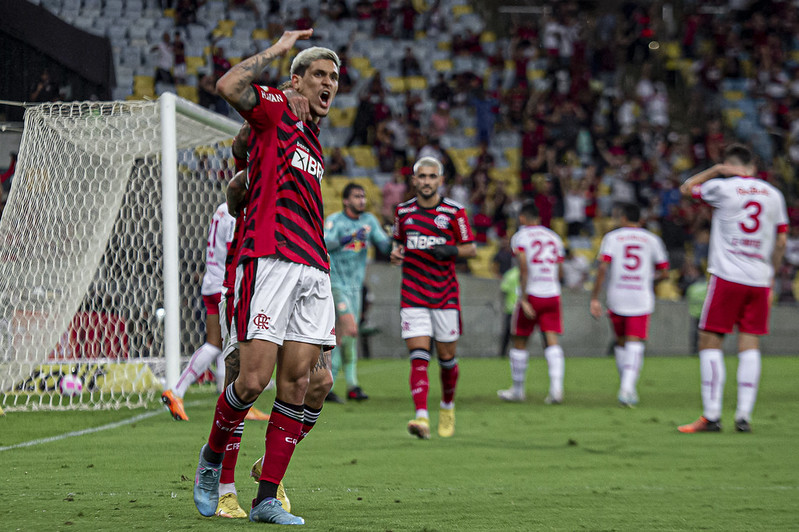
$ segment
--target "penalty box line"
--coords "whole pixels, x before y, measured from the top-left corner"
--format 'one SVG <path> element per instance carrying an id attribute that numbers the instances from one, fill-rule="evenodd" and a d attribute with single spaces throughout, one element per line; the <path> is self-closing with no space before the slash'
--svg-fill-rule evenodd
<path id="1" fill-rule="evenodd" d="M 29 447 L 63 440 L 68 438 L 82 436 L 116 428 L 131 424 L 152 417 L 166 413 L 169 413 L 164 409 L 159 409 L 159 411 L 148 412 L 123 420 L 96 427 L 89 428 L 40 439 L 32 440 L 8 446 L 0 446 L 0 452 Z M 185 405 L 188 406 L 198 406 L 207 402 L 205 401 L 194 401 Z"/>

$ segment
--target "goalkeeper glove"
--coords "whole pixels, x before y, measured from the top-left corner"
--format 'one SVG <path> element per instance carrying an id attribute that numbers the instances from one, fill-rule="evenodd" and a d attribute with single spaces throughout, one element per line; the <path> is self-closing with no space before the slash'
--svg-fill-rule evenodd
<path id="1" fill-rule="evenodd" d="M 430 248 L 430 252 L 436 260 L 440 260 L 441 261 L 446 260 L 452 257 L 456 257 L 458 253 L 458 247 L 453 245 L 440 244 Z"/>

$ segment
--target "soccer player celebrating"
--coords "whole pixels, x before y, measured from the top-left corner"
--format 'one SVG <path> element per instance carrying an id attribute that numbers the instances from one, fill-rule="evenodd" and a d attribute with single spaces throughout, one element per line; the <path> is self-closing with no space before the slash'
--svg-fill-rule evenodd
<path id="1" fill-rule="evenodd" d="M 713 207 L 708 270 L 711 276 L 699 324 L 699 352 L 703 414 L 697 421 L 679 427 L 680 433 L 720 432 L 723 389 L 726 375 L 722 349 L 723 336 L 738 328 L 738 387 L 735 429 L 741 432 L 751 432 L 751 415 L 755 404 L 761 369 L 761 354 L 759 348 L 759 336 L 768 334 L 769 298 L 775 271 L 781 263 L 787 240 L 788 219 L 784 197 L 779 190 L 754 176 L 756 169 L 754 156 L 748 147 L 734 143 L 725 150 L 723 162 L 693 176 L 679 188 L 683 196 L 699 199 Z"/>
<path id="2" fill-rule="evenodd" d="M 222 288 L 227 252 L 234 234 L 235 218 L 229 214 L 227 204 L 223 203 L 217 207 L 210 224 L 206 254 L 206 270 L 203 277 L 201 292 L 206 309 L 206 342 L 194 352 L 187 366 L 181 374 L 175 387 L 164 391 L 161 396 L 162 401 L 172 415 L 174 419 L 188 421 L 188 417 L 184 409 L 183 398 L 188 387 L 192 383 L 209 368 L 212 362 L 217 361 L 216 382 L 221 391 L 225 378 L 224 359 L 221 355 L 222 339 L 220 324 L 219 305 L 222 295 Z M 268 415 L 255 408 L 251 408 L 245 419 L 268 420 Z"/>
<path id="3" fill-rule="evenodd" d="M 274 45 L 232 67 L 217 83 L 218 92 L 249 122 L 254 135 L 248 150 L 248 181 L 246 210 L 236 273 L 234 304 L 235 325 L 240 354 L 240 374 L 218 399 L 209 439 L 201 450 L 194 486 L 194 501 L 201 515 L 212 516 L 218 504 L 220 466 L 228 440 L 265 387 L 276 367 L 276 397 L 266 434 L 265 453 L 258 492 L 249 515 L 251 521 L 284 524 L 304 524 L 304 520 L 286 511 L 275 496 L 297 443 L 302 437 L 305 418 L 304 402 L 311 370 L 320 360 L 320 348 L 335 345 L 335 319 L 327 253 L 324 243 L 321 186 L 324 170 L 318 120 L 327 115 L 338 88 L 339 59 L 333 51 L 318 47 L 307 48 L 295 56 L 290 69 L 293 90 L 308 99 L 312 120 L 303 122 L 288 107 L 284 93 L 254 83 L 268 63 L 292 50 L 297 40 L 310 38 L 314 30 L 286 31 Z"/>
<path id="4" fill-rule="evenodd" d="M 392 264 L 402 265 L 401 310 L 402 336 L 410 353 L 410 388 L 417 415 L 407 424 L 408 432 L 422 439 L 428 439 L 430 435 L 427 399 L 429 386 L 428 369 L 433 339 L 438 355 L 442 388 L 438 429 L 440 437 L 452 437 L 455 427 L 454 398 L 458 376 L 456 346 L 460 333 L 460 315 L 459 288 L 455 272 L 455 259 L 475 257 L 476 249 L 465 209 L 459 204 L 447 198 L 441 197 L 438 191 L 443 181 L 443 168 L 441 162 L 431 157 L 422 157 L 415 163 L 413 179 L 417 195 L 410 200 L 397 206 L 393 231 L 394 247 L 391 253 Z"/>
<path id="5" fill-rule="evenodd" d="M 335 378 L 342 364 L 343 357 L 348 399 L 359 401 L 368 399 L 358 384 L 357 373 L 357 339 L 367 255 L 367 246 L 370 242 L 387 255 L 391 249 L 391 241 L 372 214 L 365 211 L 366 205 L 366 197 L 364 188 L 356 183 L 349 183 L 344 189 L 342 195 L 343 210 L 329 216 L 325 223 L 325 241 L 330 254 L 332 291 L 336 306 L 338 343 L 332 354 L 332 373 Z M 331 390 L 330 396 L 336 396 Z"/>
<path id="6" fill-rule="evenodd" d="M 519 266 L 521 287 L 522 291 L 511 319 L 512 347 L 509 352 L 512 382 L 512 388 L 498 391 L 498 396 L 505 401 L 522 401 L 526 398 L 525 383 L 529 354 L 526 349 L 528 339 L 537 324 L 543 333 L 546 344 L 544 352 L 547 361 L 550 380 L 549 392 L 544 401 L 548 404 L 560 404 L 563 399 L 564 356 L 562 347 L 558 343 L 558 335 L 562 334 L 562 323 L 560 293 L 560 270 L 565 254 L 562 239 L 553 231 L 540 225 L 538 210 L 533 202 L 527 202 L 522 206 L 519 216 L 520 229 L 512 236 L 511 245 Z"/>
<path id="7" fill-rule="evenodd" d="M 606 304 L 616 339 L 614 350 L 620 381 L 618 400 L 621 405 L 631 407 L 637 404 L 639 399 L 636 388 L 643 362 L 644 342 L 648 335 L 649 318 L 654 309 L 654 282 L 664 279 L 668 273 L 668 257 L 662 239 L 641 227 L 639 206 L 632 204 L 624 204 L 621 209 L 621 227 L 606 234 L 602 239 L 598 255 L 599 264 L 590 303 L 590 311 L 593 317 L 598 319 L 602 313 L 602 306 L 598 298 L 601 289 L 607 276 Z"/>

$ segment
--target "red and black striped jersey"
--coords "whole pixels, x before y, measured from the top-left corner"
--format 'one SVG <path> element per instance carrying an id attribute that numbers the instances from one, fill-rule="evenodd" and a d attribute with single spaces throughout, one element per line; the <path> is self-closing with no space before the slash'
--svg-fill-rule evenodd
<path id="1" fill-rule="evenodd" d="M 250 111 L 240 113 L 250 124 L 253 132 L 248 147 L 248 179 L 249 183 L 240 259 L 274 256 L 289 261 L 314 267 L 329 273 L 328 257 L 323 235 L 324 214 L 321 193 L 321 182 L 324 172 L 322 149 L 318 139 L 319 126 L 311 122 L 302 122 L 289 110 L 285 96 L 280 90 L 253 84 L 258 100 L 256 106 Z"/>
<path id="2" fill-rule="evenodd" d="M 455 271 L 455 262 L 454 258 L 441 261 L 434 258 L 430 252 L 431 247 L 442 244 L 455 245 L 473 242 L 472 232 L 465 209 L 459 204 L 448 198 L 443 198 L 435 207 L 425 208 L 418 205 L 416 197 L 396 207 L 393 238 L 405 248 L 402 270 L 401 308 L 419 307 L 439 309 L 460 309 L 459 298 L 459 288 Z"/>

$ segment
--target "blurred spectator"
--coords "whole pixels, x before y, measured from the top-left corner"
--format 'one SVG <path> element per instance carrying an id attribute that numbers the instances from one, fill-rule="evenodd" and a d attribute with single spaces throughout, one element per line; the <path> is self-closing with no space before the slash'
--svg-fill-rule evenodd
<path id="1" fill-rule="evenodd" d="M 197 23 L 197 15 L 196 17 L 197 10 L 200 6 L 205 4 L 207 0 L 178 0 L 176 7 L 175 25 L 179 27 L 184 27 L 188 25 Z"/>
<path id="2" fill-rule="evenodd" d="M 444 101 L 440 101 L 436 106 L 435 110 L 430 117 L 429 129 L 428 134 L 431 138 L 439 138 L 447 133 L 453 122 L 449 110 L 449 104 Z"/>
<path id="3" fill-rule="evenodd" d="M 410 168 L 404 167 L 393 171 L 391 180 L 385 183 L 382 189 L 382 201 L 381 214 L 384 224 L 392 224 L 394 220 L 395 210 L 396 206 L 405 200 L 408 189 L 407 180 L 411 173 Z"/>
<path id="4" fill-rule="evenodd" d="M 355 114 L 351 135 L 347 142 L 347 146 L 368 144 L 373 135 L 374 129 L 374 106 L 368 93 L 365 92 L 360 95 L 360 101 Z"/>
<path id="5" fill-rule="evenodd" d="M 429 89 L 429 95 L 435 103 L 444 102 L 448 104 L 451 103 L 452 95 L 453 92 L 443 72 L 439 72 L 437 76 L 437 82 Z"/>
<path id="6" fill-rule="evenodd" d="M 301 14 L 299 18 L 295 21 L 294 30 L 304 30 L 313 28 L 314 24 L 314 20 L 308 7 L 303 7 L 301 10 Z"/>
<path id="7" fill-rule="evenodd" d="M 257 21 L 261 21 L 261 16 L 259 11 L 258 6 L 254 0 L 228 0 L 228 9 L 245 9 L 251 11 Z M 301 27 L 296 29 L 302 29 Z"/>
<path id="8" fill-rule="evenodd" d="M 186 65 L 185 44 L 179 31 L 175 31 L 172 42 L 172 48 L 174 60 L 174 64 L 172 72 L 176 83 L 180 84 L 184 84 L 186 80 L 187 69 Z"/>
<path id="9" fill-rule="evenodd" d="M 380 172 L 387 173 L 391 172 L 395 169 L 396 163 L 396 158 L 393 143 L 393 135 L 387 127 L 386 122 L 384 121 L 377 124 L 374 146 L 377 153 L 378 167 Z"/>
<path id="10" fill-rule="evenodd" d="M 412 1 L 413 0 L 402 0 L 398 10 L 400 19 L 400 38 L 404 40 L 412 40 L 415 36 L 415 27 L 417 12 Z"/>
<path id="11" fill-rule="evenodd" d="M 328 175 L 347 175 L 347 164 L 340 147 L 335 147 L 332 151 L 329 156 L 325 158 L 325 170 Z"/>
<path id="12" fill-rule="evenodd" d="M 29 102 L 47 102 L 56 101 L 59 96 L 59 91 L 57 83 L 52 78 L 49 69 L 45 68 L 42 72 L 39 79 L 34 87 L 33 87 L 29 97 Z"/>
<path id="13" fill-rule="evenodd" d="M 223 48 L 218 46 L 213 46 L 211 61 L 213 66 L 213 71 L 214 75 L 217 80 L 223 76 L 231 67 L 230 62 L 225 57 Z"/>
<path id="14" fill-rule="evenodd" d="M 216 82 L 217 78 L 212 74 L 203 74 L 198 81 L 198 99 L 201 106 L 208 108 L 218 113 L 225 115 L 227 114 L 227 104 L 223 98 L 219 95 L 216 89 Z"/>
<path id="15" fill-rule="evenodd" d="M 400 72 L 403 77 L 412 76 L 418 76 L 422 74 L 421 67 L 418 60 L 414 54 L 411 47 L 405 47 L 405 53 L 400 62 Z"/>
<path id="16" fill-rule="evenodd" d="M 164 31 L 161 41 L 157 45 L 153 45 L 150 49 L 151 52 L 155 52 L 157 56 L 156 61 L 155 82 L 161 82 L 170 84 L 174 84 L 174 79 L 172 73 L 172 69 L 174 65 L 174 53 L 169 33 Z"/>

